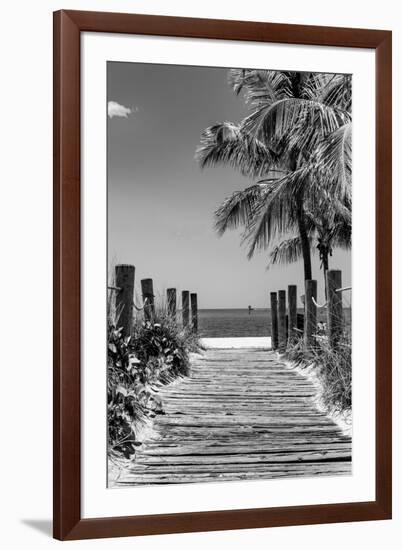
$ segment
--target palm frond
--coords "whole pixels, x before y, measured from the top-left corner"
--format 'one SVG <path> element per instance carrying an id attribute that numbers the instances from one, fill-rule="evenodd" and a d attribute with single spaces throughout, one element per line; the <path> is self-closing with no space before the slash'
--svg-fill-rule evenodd
<path id="1" fill-rule="evenodd" d="M 228 82 L 233 91 L 238 95 L 244 90 L 246 103 L 252 105 L 256 102 L 258 103 L 263 98 L 270 101 L 274 101 L 278 99 L 289 95 L 289 78 L 285 72 L 268 70 L 242 69 L 230 69 L 228 76 Z"/>
<path id="2" fill-rule="evenodd" d="M 257 249 L 263 249 L 267 248 L 275 237 L 279 237 L 295 229 L 297 223 L 296 208 L 296 199 L 301 190 L 303 182 L 296 179 L 297 174 L 290 172 L 284 176 L 271 181 L 264 180 L 267 186 L 266 191 L 254 208 L 253 215 L 248 226 L 243 240 L 249 244 L 248 258 L 251 258 Z"/>
<path id="3" fill-rule="evenodd" d="M 246 69 L 230 69 L 228 72 L 228 83 L 231 88 L 236 95 L 239 95 L 244 88 L 246 84 L 248 74 L 250 71 Z"/>
<path id="4" fill-rule="evenodd" d="M 311 73 L 309 73 L 308 78 L 304 79 L 302 95 L 305 99 L 317 100 L 329 106 L 336 107 L 350 112 L 351 108 L 352 95 L 351 88 L 351 75 L 345 74 Z"/>
<path id="5" fill-rule="evenodd" d="M 331 80 L 322 88 L 318 97 L 319 100 L 326 104 L 343 109 L 349 112 L 351 111 L 352 103 L 352 98 L 351 75 L 345 74 L 337 74 L 332 76 Z"/>
<path id="6" fill-rule="evenodd" d="M 352 243 L 352 228 L 351 224 L 339 224 L 336 229 L 334 234 L 333 243 L 334 247 L 339 247 L 347 250 L 351 249 Z"/>
<path id="7" fill-rule="evenodd" d="M 244 133 L 240 127 L 230 122 L 218 123 L 205 129 L 201 136 L 200 144 L 196 151 L 195 156 L 196 160 L 202 168 L 221 164 L 228 165 L 237 170 L 242 174 L 248 177 L 261 177 L 269 172 L 273 168 L 278 166 L 279 158 L 277 154 L 261 142 Z"/>
<path id="8" fill-rule="evenodd" d="M 295 136 L 299 139 L 304 140 L 304 129 L 309 128 L 322 137 L 334 131 L 347 120 L 349 120 L 349 116 L 346 112 L 326 105 L 316 100 L 293 98 L 283 98 L 271 103 L 265 104 L 263 103 L 250 115 L 243 121 L 242 126 L 245 132 L 255 136 L 263 141 L 267 144 L 283 139 L 284 136 Z M 299 128 L 299 132 L 295 131 Z"/>
<path id="9" fill-rule="evenodd" d="M 338 197 L 333 191 L 332 186 L 327 183 L 323 178 L 319 178 L 313 170 L 303 170 L 304 174 L 308 172 L 310 179 L 308 190 L 305 194 L 305 200 L 303 205 L 306 216 L 313 221 L 312 223 L 320 225 L 323 219 L 328 226 L 333 226 L 340 223 L 351 225 L 352 212 L 351 209 L 351 197 Z"/>
<path id="10" fill-rule="evenodd" d="M 300 236 L 296 236 L 291 238 L 284 240 L 277 245 L 273 247 L 269 255 L 269 263 L 267 269 L 273 265 L 280 264 L 287 264 L 295 262 L 299 260 L 302 256 L 302 248 Z"/>
<path id="11" fill-rule="evenodd" d="M 352 144 L 352 124 L 350 122 L 336 129 L 321 142 L 314 156 L 314 169 L 318 177 L 325 181 L 327 188 L 331 188 L 331 194 L 340 197 L 344 197 L 349 201 L 351 196 L 351 184 L 352 162 L 351 150 Z"/>
<path id="12" fill-rule="evenodd" d="M 242 225 L 248 227 L 253 216 L 256 206 L 266 191 L 267 186 L 263 184 L 256 184 L 241 191 L 237 191 L 225 200 L 215 213 L 215 229 L 220 236 L 224 234 L 226 230 L 235 229 Z"/>

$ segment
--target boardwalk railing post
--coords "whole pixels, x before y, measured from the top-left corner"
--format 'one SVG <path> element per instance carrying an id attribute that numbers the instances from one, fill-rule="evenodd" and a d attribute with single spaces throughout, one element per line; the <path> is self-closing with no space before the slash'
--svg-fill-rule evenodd
<path id="1" fill-rule="evenodd" d="M 286 290 L 279 290 L 278 293 L 278 343 L 279 351 L 282 352 L 286 351 L 287 344 L 286 333 Z"/>
<path id="2" fill-rule="evenodd" d="M 316 305 L 317 295 L 317 280 L 305 280 L 305 311 L 304 334 L 304 344 L 306 349 L 310 349 L 314 347 L 315 343 L 315 337 L 317 326 L 317 309 Z"/>
<path id="3" fill-rule="evenodd" d="M 182 310 L 183 328 L 187 328 L 189 324 L 189 304 L 190 298 L 189 294 L 190 294 L 188 290 L 184 290 L 183 292 L 182 290 Z"/>
<path id="4" fill-rule="evenodd" d="M 298 326 L 297 319 L 297 285 L 288 285 L 288 316 L 289 320 L 288 329 L 288 340 L 290 344 L 294 342 L 297 337 L 297 324 Z"/>
<path id="5" fill-rule="evenodd" d="M 174 288 L 171 288 L 167 289 L 167 309 L 168 315 L 174 319 L 176 319 L 176 314 L 177 298 L 176 289 Z"/>
<path id="6" fill-rule="evenodd" d="M 191 320 L 192 330 L 195 332 L 199 331 L 198 330 L 198 311 L 197 294 L 195 293 L 191 293 L 190 295 L 191 307 Z"/>
<path id="7" fill-rule="evenodd" d="M 327 319 L 329 342 L 332 347 L 336 347 L 342 334 L 343 326 L 343 315 L 342 292 L 337 292 L 337 289 L 342 289 L 342 272 L 339 270 L 329 270 L 327 273 L 328 308 L 327 309 Z"/>
<path id="8" fill-rule="evenodd" d="M 274 351 L 278 348 L 278 321 L 277 298 L 277 292 L 271 292 L 270 295 L 271 317 L 271 346 Z"/>
<path id="9" fill-rule="evenodd" d="M 132 326 L 133 310 L 134 285 L 135 275 L 135 266 L 122 264 L 115 266 L 115 284 L 117 289 L 116 300 L 116 310 L 118 317 L 118 326 L 123 328 L 123 332 L 125 336 L 131 335 Z"/>
<path id="10" fill-rule="evenodd" d="M 297 327 L 298 331 L 301 331 L 298 333 L 304 333 L 304 313 L 297 313 Z"/>
<path id="11" fill-rule="evenodd" d="M 144 307 L 144 316 L 145 320 L 150 321 L 154 319 L 155 311 L 154 301 L 153 280 L 151 279 L 142 279 L 141 282 L 142 295 Z"/>

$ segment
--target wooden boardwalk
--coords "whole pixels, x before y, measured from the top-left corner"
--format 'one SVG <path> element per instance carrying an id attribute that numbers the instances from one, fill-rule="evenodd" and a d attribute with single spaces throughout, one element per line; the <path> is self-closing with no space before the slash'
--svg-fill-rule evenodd
<path id="1" fill-rule="evenodd" d="M 190 376 L 163 388 L 160 392 L 166 414 L 154 418 L 153 435 L 139 447 L 134 464 L 121 477 L 117 485 L 165 484 L 245 479 L 249 480 L 285 477 L 346 475 L 351 473 L 351 442 L 331 420 L 317 409 L 312 401 L 315 391 L 312 383 L 282 363 L 273 352 L 259 349 L 216 349 L 207 351 L 192 360 Z"/>

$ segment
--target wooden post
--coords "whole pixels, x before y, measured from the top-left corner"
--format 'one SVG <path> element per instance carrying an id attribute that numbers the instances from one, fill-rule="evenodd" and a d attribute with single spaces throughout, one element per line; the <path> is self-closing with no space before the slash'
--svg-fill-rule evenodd
<path id="1" fill-rule="evenodd" d="M 191 318 L 192 330 L 195 332 L 199 331 L 198 330 L 198 311 L 197 294 L 195 293 L 191 293 L 190 295 L 191 307 Z"/>
<path id="2" fill-rule="evenodd" d="M 174 319 L 175 321 L 176 317 L 177 293 L 175 288 L 170 288 L 168 289 L 167 290 L 167 309 L 168 315 Z"/>
<path id="3" fill-rule="evenodd" d="M 154 302 L 153 279 L 142 279 L 141 282 L 142 295 L 144 306 L 144 317 L 146 321 L 150 321 L 154 319 L 155 311 Z"/>
<path id="4" fill-rule="evenodd" d="M 286 346 L 289 341 L 289 316 L 287 313 L 285 316 L 285 332 Z"/>
<path id="5" fill-rule="evenodd" d="M 286 290 L 279 290 L 278 293 L 278 343 L 279 351 L 283 353 L 286 349 L 287 344 L 286 337 Z"/>
<path id="6" fill-rule="evenodd" d="M 187 328 L 189 324 L 189 304 L 190 298 L 189 294 L 190 294 L 188 290 L 184 290 L 183 292 L 182 290 L 182 310 L 183 328 Z"/>
<path id="7" fill-rule="evenodd" d="M 133 311 L 134 284 L 135 276 L 135 267 L 131 265 L 117 265 L 115 268 L 115 284 L 117 289 L 116 294 L 116 310 L 118 318 L 117 323 L 118 327 L 123 327 L 123 332 L 126 337 L 131 335 Z"/>
<path id="8" fill-rule="evenodd" d="M 297 313 L 297 327 L 298 331 L 304 332 L 304 313 Z"/>
<path id="9" fill-rule="evenodd" d="M 315 343 L 315 337 L 317 326 L 317 309 L 315 304 L 312 299 L 317 300 L 317 280 L 305 280 L 305 312 L 304 335 L 304 344 L 306 349 L 310 349 L 314 347 Z"/>
<path id="10" fill-rule="evenodd" d="M 278 348 L 278 321 L 277 298 L 277 292 L 270 292 L 271 318 L 271 346 L 274 351 Z"/>
<path id="11" fill-rule="evenodd" d="M 342 288 L 342 272 L 339 270 L 329 270 L 327 273 L 327 286 L 328 298 L 327 319 L 329 343 L 333 347 L 337 346 L 343 330 L 343 315 L 342 292 L 336 292 L 336 290 Z"/>
<path id="12" fill-rule="evenodd" d="M 297 338 L 297 285 L 288 285 L 288 303 L 289 325 L 289 335 L 288 339 L 289 343 L 294 342 Z"/>

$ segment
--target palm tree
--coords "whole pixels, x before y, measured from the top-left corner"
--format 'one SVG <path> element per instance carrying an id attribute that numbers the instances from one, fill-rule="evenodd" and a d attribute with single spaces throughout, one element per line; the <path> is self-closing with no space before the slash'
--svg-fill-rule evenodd
<path id="1" fill-rule="evenodd" d="M 315 240 L 315 245 L 318 250 L 322 268 L 324 272 L 325 295 L 327 298 L 326 274 L 328 270 L 330 257 L 334 247 L 349 249 L 351 245 L 352 228 L 351 223 L 351 123 L 347 123 L 334 131 L 323 139 L 316 148 L 309 164 L 300 170 L 301 177 L 311 176 L 312 181 L 327 182 L 327 186 L 320 185 L 312 195 L 314 201 L 313 205 L 305 204 L 304 206 L 307 218 L 307 226 L 310 243 Z M 278 263 L 290 263 L 299 259 L 302 255 L 301 242 L 298 235 L 284 240 L 273 248 L 270 255 L 270 265 Z M 328 194 L 327 187 L 333 192 Z"/>
<path id="2" fill-rule="evenodd" d="M 249 241 L 249 258 L 259 248 L 266 248 L 274 238 L 297 231 L 301 253 L 303 258 L 305 279 L 311 279 L 311 253 L 305 204 L 317 202 L 317 191 L 321 190 L 323 184 L 317 185 L 317 174 L 330 173 L 330 159 L 333 164 L 338 160 L 336 156 L 329 158 L 324 137 L 334 134 L 330 149 L 339 151 L 342 132 L 334 133 L 350 122 L 350 80 L 343 75 L 319 75 L 311 73 L 296 73 L 272 71 L 232 70 L 229 74 L 229 81 L 236 94 L 244 91 L 244 97 L 252 112 L 239 126 L 226 122 L 206 129 L 201 136 L 201 144 L 196 153 L 196 157 L 202 166 L 224 163 L 231 165 L 243 174 L 252 178 L 264 177 L 254 185 L 229 197 L 216 212 L 216 226 L 220 233 L 240 225 L 245 225 L 245 239 Z"/>
<path id="3" fill-rule="evenodd" d="M 327 279 L 326 275 L 329 268 L 329 259 L 332 254 L 335 247 L 346 249 L 350 249 L 351 245 L 351 211 L 349 205 L 342 206 L 336 203 L 328 204 L 328 208 L 337 209 L 330 224 L 329 219 L 332 217 L 327 215 L 328 210 L 322 210 L 320 214 L 307 213 L 308 221 L 307 225 L 308 237 L 311 248 L 316 248 L 319 254 L 320 266 L 323 270 L 325 296 L 326 300 L 328 295 L 327 286 Z M 284 263 L 286 264 L 294 262 L 298 260 L 302 257 L 301 238 L 297 235 L 285 239 L 273 247 L 269 255 L 270 259 L 268 268 L 272 265 Z"/>

